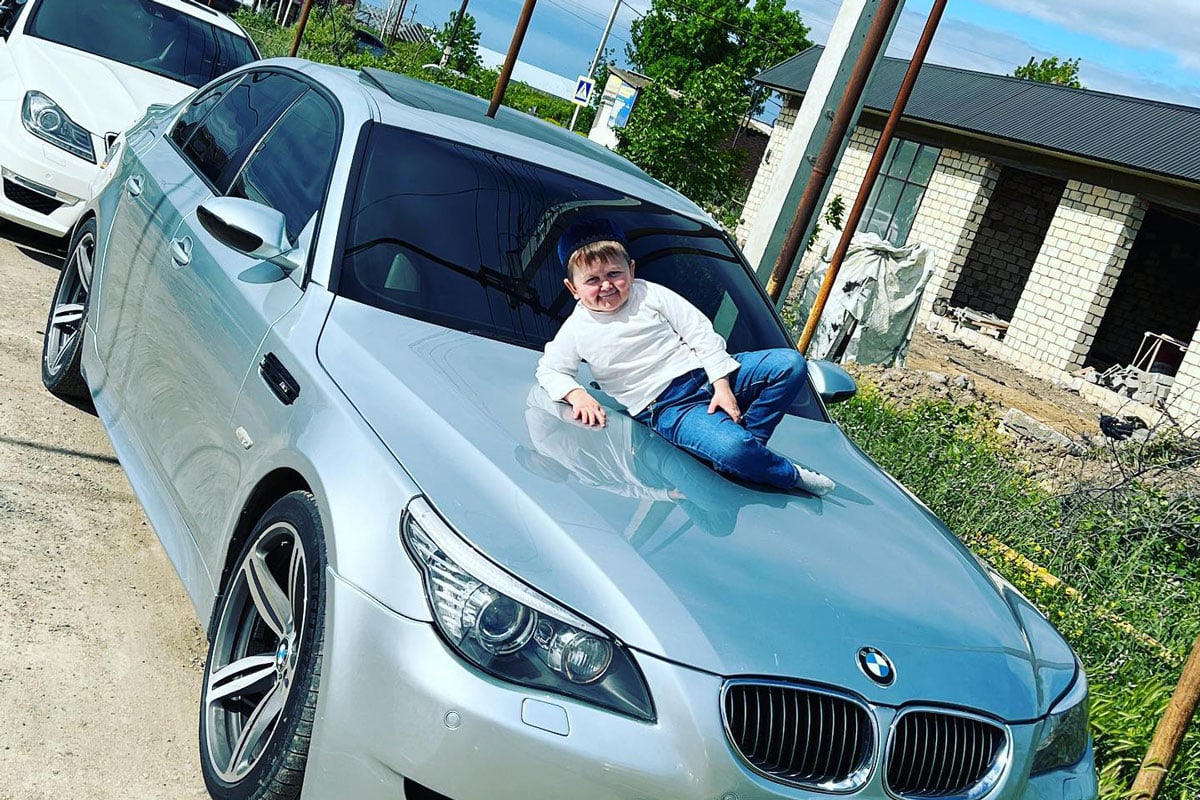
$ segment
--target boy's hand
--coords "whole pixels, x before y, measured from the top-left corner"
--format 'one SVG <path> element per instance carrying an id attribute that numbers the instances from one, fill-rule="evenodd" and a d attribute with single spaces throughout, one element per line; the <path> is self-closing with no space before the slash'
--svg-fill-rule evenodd
<path id="1" fill-rule="evenodd" d="M 604 427 L 606 422 L 606 413 L 595 398 L 590 395 L 585 389 L 577 388 L 568 393 L 564 399 L 573 407 L 573 418 L 588 426 L 597 427 Z"/>
<path id="2" fill-rule="evenodd" d="M 712 414 L 721 409 L 736 423 L 740 424 L 742 416 L 738 403 L 727 378 L 722 378 L 713 382 L 713 396 L 708 408 L 708 413 Z"/>

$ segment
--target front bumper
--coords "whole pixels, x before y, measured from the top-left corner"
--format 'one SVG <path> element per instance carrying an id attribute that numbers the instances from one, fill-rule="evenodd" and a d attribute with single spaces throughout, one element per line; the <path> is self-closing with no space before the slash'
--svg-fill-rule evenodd
<path id="1" fill-rule="evenodd" d="M 453 800 L 547 800 L 564 796 L 577 800 L 765 800 L 827 797 L 769 782 L 744 768 L 725 737 L 720 710 L 721 678 L 640 654 L 636 656 L 653 695 L 658 719 L 646 724 L 558 696 L 503 683 L 468 667 L 446 648 L 430 624 L 396 615 L 330 571 L 321 691 L 303 794 L 305 800 L 350 797 L 360 800 L 405 799 L 405 778 Z M 1098 794 L 1090 751 L 1076 767 L 1028 779 L 1028 761 L 1037 724 L 1009 726 L 1014 750 L 1009 770 L 987 800 L 1091 800 Z M 877 765 L 866 787 L 848 797 L 881 800 L 888 797 Z M 896 710 L 872 706 L 880 731 L 887 731 Z M 566 734 L 551 731 L 565 723 Z"/>
<path id="2" fill-rule="evenodd" d="M 62 236 L 69 232 L 78 220 L 90 195 L 90 183 L 98 172 L 98 167 L 30 134 L 21 123 L 19 109 L 14 114 L 11 108 L 0 113 L 0 119 L 6 120 L 0 139 L 0 216 L 23 226 L 56 236 Z M 99 156 L 103 156 L 103 145 L 93 136 L 93 146 Z"/>

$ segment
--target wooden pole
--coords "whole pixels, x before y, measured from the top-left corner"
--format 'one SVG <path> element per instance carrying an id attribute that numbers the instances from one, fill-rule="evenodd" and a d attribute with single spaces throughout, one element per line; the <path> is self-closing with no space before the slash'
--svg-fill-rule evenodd
<path id="1" fill-rule="evenodd" d="M 948 0 L 934 0 L 933 6 L 877 146 L 868 167 L 857 197 L 845 222 L 842 234 L 798 343 L 798 348 L 802 353 L 806 353 L 825 305 L 863 213 L 871 192 L 882 166 L 895 130 L 902 116 L 946 6 Z"/>
<path id="2" fill-rule="evenodd" d="M 1131 790 L 1131 800 L 1154 800 L 1179 749 L 1185 734 L 1200 701 L 1200 636 L 1194 642 L 1190 655 L 1183 667 L 1181 675 L 1165 713 L 1157 726 L 1155 734 Z"/>
<path id="3" fill-rule="evenodd" d="M 535 6 L 537 0 L 525 0 L 523 8 L 493 94 L 486 116 L 490 118 L 494 118 L 503 99 Z"/>
<path id="4" fill-rule="evenodd" d="M 303 35 L 314 0 L 305 0 L 301 11 L 289 56 L 296 57 L 299 50 Z"/>

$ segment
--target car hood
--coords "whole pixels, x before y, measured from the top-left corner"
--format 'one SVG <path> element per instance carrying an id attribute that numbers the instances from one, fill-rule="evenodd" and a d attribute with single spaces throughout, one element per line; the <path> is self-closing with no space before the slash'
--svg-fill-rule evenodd
<path id="1" fill-rule="evenodd" d="M 71 120 L 97 136 L 125 130 L 153 103 L 175 103 L 193 91 L 193 87 L 149 72 L 31 36 L 21 36 L 12 38 L 10 53 L 20 84 L 19 96 L 14 98 L 20 103 L 25 91 L 34 90 L 42 92 L 59 105 Z"/>
<path id="2" fill-rule="evenodd" d="M 448 522 L 465 538 L 523 580 L 604 627 L 633 648 L 723 676 L 750 675 L 796 678 L 845 688 L 878 703 L 933 702 L 965 706 L 1012 721 L 1037 718 L 1074 676 L 1075 658 L 1060 637 L 1011 590 L 1009 598 L 953 535 L 849 441 L 835 425 L 786 416 L 771 441 L 771 447 L 832 477 L 839 487 L 825 498 L 760 489 L 727 480 L 630 419 L 609 399 L 609 424 L 602 430 L 579 427 L 533 383 L 537 352 L 396 316 L 339 298 L 334 304 L 318 347 L 320 362 Z M 856 663 L 860 647 L 881 649 L 895 665 L 895 683 L 886 687 L 874 683 Z"/>

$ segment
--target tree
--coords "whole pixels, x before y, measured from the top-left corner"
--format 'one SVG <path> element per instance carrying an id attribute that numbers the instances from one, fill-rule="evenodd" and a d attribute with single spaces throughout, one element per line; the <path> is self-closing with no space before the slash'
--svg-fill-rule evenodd
<path id="1" fill-rule="evenodd" d="M 728 149 L 728 143 L 748 105 L 748 97 L 742 92 L 742 76 L 727 66 L 719 65 L 694 74 L 684 84 L 681 92 L 672 91 L 660 80 L 642 88 L 628 124 L 617 131 L 618 151 L 658 179 L 672 186 L 701 205 L 711 209 L 722 206 L 737 189 L 739 169 L 745 154 Z"/>
<path id="2" fill-rule="evenodd" d="M 1065 86 L 1073 88 L 1084 88 L 1078 77 L 1080 62 L 1080 58 L 1060 60 L 1056 57 L 1044 58 L 1039 62 L 1032 56 L 1026 65 L 1016 68 L 1012 74 L 1016 78 Z"/>
<path id="3" fill-rule="evenodd" d="M 434 42 L 444 54 L 448 45 L 450 51 L 446 66 L 463 73 L 469 73 L 482 64 L 478 51 L 480 36 L 477 30 L 474 17 L 469 13 L 464 13 L 461 24 L 454 28 L 459 13 L 456 11 L 451 13 L 449 18 L 441 30 L 434 33 Z"/>
<path id="4" fill-rule="evenodd" d="M 760 71 L 811 46 L 799 13 L 786 9 L 785 0 L 652 0 L 650 11 L 634 22 L 626 56 L 633 68 L 654 81 L 642 90 L 628 125 L 618 132 L 618 151 L 655 176 L 716 213 L 739 192 L 739 168 L 745 155 L 729 149 L 728 144 L 741 119 L 756 100 L 751 78 Z"/>
<path id="5" fill-rule="evenodd" d="M 744 82 L 739 92 L 749 97 L 752 87 L 749 80 L 760 71 L 809 47 L 808 30 L 798 13 L 787 9 L 783 0 L 740 0 L 653 0 L 650 10 L 631 25 L 631 40 L 625 53 L 633 68 L 651 78 L 679 88 L 693 76 L 719 64 L 729 69 Z"/>

